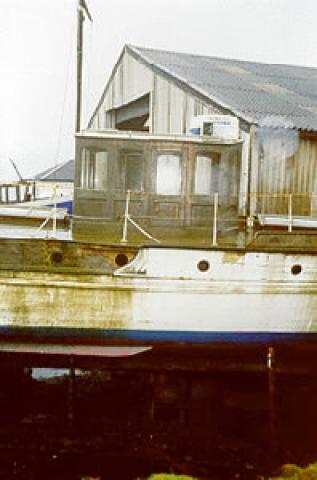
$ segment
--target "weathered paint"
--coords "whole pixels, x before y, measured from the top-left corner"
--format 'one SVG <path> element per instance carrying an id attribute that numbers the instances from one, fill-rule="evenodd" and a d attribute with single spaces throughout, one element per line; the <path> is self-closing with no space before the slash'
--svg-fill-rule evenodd
<path id="1" fill-rule="evenodd" d="M 135 255 L 138 250 L 134 247 L 124 245 L 98 245 L 93 242 L 89 243 L 53 239 L 49 240 L 45 239 L 33 239 L 29 238 L 21 239 L 14 239 L 0 238 L 0 270 L 25 271 L 63 272 L 68 273 L 85 274 L 89 273 L 100 274 L 111 273 L 117 267 L 116 260 L 118 254 L 125 254 L 129 262 Z"/>
<path id="2" fill-rule="evenodd" d="M 261 156 L 255 141 L 253 142 L 252 151 L 253 149 L 251 171 L 252 179 L 251 192 L 256 192 L 254 201 L 257 205 L 256 209 L 258 213 L 275 213 L 287 215 L 288 209 L 288 195 L 292 193 L 292 210 L 294 215 L 301 215 L 316 216 L 317 194 L 317 142 L 315 137 L 307 138 L 299 134 L 299 146 L 295 153 L 291 156 L 279 155 L 275 152 L 266 152 L 266 155 Z"/>
<path id="3" fill-rule="evenodd" d="M 224 262 L 229 259 L 233 260 L 234 256 L 222 251 L 211 251 L 151 248 L 141 250 L 138 256 L 129 264 L 108 275 L 93 275 L 35 272 L 15 272 L 2 270 L 0 277 L 0 327 L 13 328 L 19 327 L 35 329 L 43 327 L 53 330 L 62 328 L 86 330 L 93 329 L 111 332 L 112 342 L 117 340 L 115 332 L 153 332 L 153 338 L 160 332 L 203 332 L 209 333 L 234 332 L 277 332 L 292 333 L 317 332 L 317 256 L 288 254 L 247 252 L 235 256 L 237 261 Z M 210 269 L 203 272 L 196 267 L 201 260 L 209 261 Z M 302 269 L 299 274 L 292 274 L 293 265 L 301 265 Z M 122 341 L 118 334 L 118 344 Z"/>

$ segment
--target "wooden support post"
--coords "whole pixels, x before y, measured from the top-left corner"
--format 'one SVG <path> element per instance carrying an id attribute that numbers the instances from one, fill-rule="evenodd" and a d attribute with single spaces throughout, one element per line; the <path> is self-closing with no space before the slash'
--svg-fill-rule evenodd
<path id="1" fill-rule="evenodd" d="M 276 413 L 276 382 L 275 359 L 275 351 L 273 346 L 269 346 L 267 352 L 267 361 L 268 383 L 268 390 L 269 428 L 269 443 L 273 452 L 275 452 L 277 448 L 277 436 Z"/>

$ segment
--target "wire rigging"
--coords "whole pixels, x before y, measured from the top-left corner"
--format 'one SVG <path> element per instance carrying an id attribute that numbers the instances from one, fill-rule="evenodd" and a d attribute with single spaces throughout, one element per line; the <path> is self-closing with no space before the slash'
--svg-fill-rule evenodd
<path id="1" fill-rule="evenodd" d="M 67 70 L 66 75 L 66 80 L 64 89 L 62 105 L 61 114 L 58 131 L 57 138 L 57 142 L 54 163 L 55 166 L 57 166 L 61 148 L 61 142 L 62 130 L 64 121 L 65 113 L 66 101 L 69 89 L 69 84 L 71 75 L 72 65 L 72 59 L 74 44 L 73 39 L 74 39 L 76 19 L 76 14 L 74 11 L 73 17 L 72 26 L 70 30 L 70 34 L 69 49 L 67 57 L 66 70 Z"/>

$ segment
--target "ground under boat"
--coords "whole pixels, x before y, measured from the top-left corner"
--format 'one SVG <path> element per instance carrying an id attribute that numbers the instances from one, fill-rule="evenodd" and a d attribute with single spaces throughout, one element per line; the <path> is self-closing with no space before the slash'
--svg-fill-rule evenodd
<path id="1" fill-rule="evenodd" d="M 296 194 L 266 194 L 245 190 L 242 179 L 241 140 L 199 136 L 168 136 L 104 130 L 96 132 L 89 130 L 76 134 L 76 172 L 71 233 L 61 235 L 57 228 L 40 232 L 39 238 L 28 232 L 11 234 L 8 225 L 0 225 L 0 337 L 2 351 L 11 351 L 18 347 L 32 352 L 38 344 L 45 353 L 58 353 L 60 344 L 77 345 L 73 353 L 85 354 L 87 345 L 100 347 L 104 354 L 113 355 L 113 347 L 122 347 L 127 355 L 140 352 L 154 345 L 178 344 L 253 343 L 291 342 L 300 338 L 310 341 L 317 339 L 317 232 L 311 192 L 296 202 Z"/>

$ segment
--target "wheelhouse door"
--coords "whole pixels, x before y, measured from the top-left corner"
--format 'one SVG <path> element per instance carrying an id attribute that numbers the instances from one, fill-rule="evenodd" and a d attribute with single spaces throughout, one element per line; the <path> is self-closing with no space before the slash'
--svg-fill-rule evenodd
<path id="1" fill-rule="evenodd" d="M 180 226 L 184 225 L 184 203 L 185 179 L 184 156 L 180 151 L 158 151 L 154 153 L 153 164 L 152 178 L 151 207 L 151 223 L 154 225 L 159 225 L 167 227 Z"/>
<path id="2" fill-rule="evenodd" d="M 118 185 L 114 195 L 115 211 L 115 217 L 117 220 L 122 219 L 128 202 L 128 211 L 130 216 L 139 223 L 143 223 L 146 216 L 145 181 L 145 162 L 144 153 L 139 151 L 127 151 L 122 153 L 121 151 L 119 165 L 119 185 Z"/>
<path id="3" fill-rule="evenodd" d="M 220 157 L 219 153 L 198 153 L 194 159 L 194 163 L 192 189 L 192 225 L 210 226 L 213 218 L 213 209 L 215 198 L 215 194 L 219 194 L 219 188 L 221 168 Z"/>

